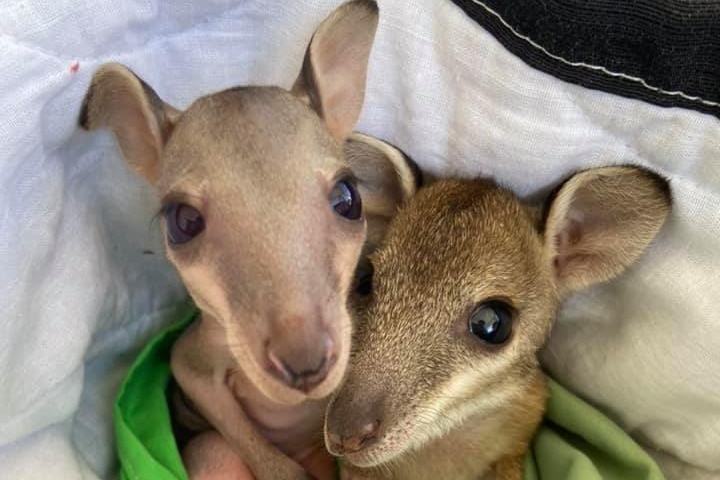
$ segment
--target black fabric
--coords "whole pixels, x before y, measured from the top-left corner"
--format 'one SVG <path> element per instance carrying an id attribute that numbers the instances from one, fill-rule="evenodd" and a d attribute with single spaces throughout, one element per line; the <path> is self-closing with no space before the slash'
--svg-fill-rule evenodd
<path id="1" fill-rule="evenodd" d="M 452 0 L 483 27 L 492 34 L 509 50 L 533 67 L 567 81 L 584 86 L 650 102 L 662 106 L 677 106 L 694 109 L 720 117 L 720 45 L 720 2 L 716 0 L 515 0 Z M 512 30 L 540 45 L 551 54 L 572 63 L 580 62 L 641 79 L 651 86 L 669 92 L 683 92 L 685 96 L 655 91 L 635 81 L 590 68 L 570 65 L 543 52 L 515 34 Z"/>

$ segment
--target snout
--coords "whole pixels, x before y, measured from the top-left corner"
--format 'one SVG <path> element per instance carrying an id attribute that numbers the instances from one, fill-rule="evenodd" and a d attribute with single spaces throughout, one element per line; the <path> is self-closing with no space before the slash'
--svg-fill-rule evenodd
<path id="1" fill-rule="evenodd" d="M 290 348 L 279 348 L 270 341 L 266 349 L 266 354 L 269 361 L 269 370 L 275 377 L 290 387 L 307 393 L 323 381 L 327 376 L 330 369 L 337 361 L 337 352 L 333 342 L 328 334 L 324 333 L 312 344 Z"/>
<path id="2" fill-rule="evenodd" d="M 326 419 L 326 446 L 331 454 L 341 456 L 360 452 L 374 445 L 379 440 L 383 421 L 383 409 L 381 400 L 366 402 L 353 401 L 348 403 L 340 397 L 335 399 L 329 407 Z"/>
<path id="3" fill-rule="evenodd" d="M 359 452 L 376 442 L 381 422 L 380 420 L 374 420 L 365 422 L 347 430 L 345 434 L 329 430 L 327 436 L 327 447 L 331 454 L 338 456 Z"/>
<path id="4" fill-rule="evenodd" d="M 266 343 L 265 352 L 267 369 L 272 376 L 291 388 L 307 393 L 322 383 L 336 364 L 339 355 L 337 338 L 322 320 L 309 319 L 301 316 L 293 316 L 275 322 L 269 338 Z"/>

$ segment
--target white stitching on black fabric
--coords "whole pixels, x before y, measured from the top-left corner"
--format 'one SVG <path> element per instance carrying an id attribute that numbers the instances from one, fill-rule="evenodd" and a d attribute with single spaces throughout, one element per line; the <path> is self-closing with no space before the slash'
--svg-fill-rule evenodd
<path id="1" fill-rule="evenodd" d="M 720 107 L 720 103 L 704 99 L 702 97 L 689 95 L 681 91 L 668 91 L 648 84 L 644 79 L 618 72 L 611 71 L 602 66 L 589 64 L 582 62 L 573 62 L 550 52 L 527 36 L 523 35 L 515 30 L 500 14 L 488 6 L 480 0 L 471 0 L 477 5 L 481 7 L 494 16 L 514 35 L 549 57 L 559 61 L 569 66 L 586 68 L 592 70 L 601 72 L 609 76 L 620 78 L 638 83 L 647 89 L 657 93 L 669 96 L 678 96 L 690 101 L 701 103 L 705 105 L 716 107 Z"/>

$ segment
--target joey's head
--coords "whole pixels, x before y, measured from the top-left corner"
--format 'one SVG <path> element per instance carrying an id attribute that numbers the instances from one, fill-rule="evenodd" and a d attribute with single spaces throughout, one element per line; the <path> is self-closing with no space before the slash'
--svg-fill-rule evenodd
<path id="1" fill-rule="evenodd" d="M 328 395 L 340 383 L 349 354 L 351 325 L 345 301 L 366 236 L 367 222 L 386 213 L 373 211 L 373 205 L 391 203 L 399 194 L 382 189 L 403 186 L 401 181 L 368 186 L 354 172 L 345 152 L 357 145 L 371 143 L 364 137 L 348 140 L 363 104 L 367 65 L 379 13 L 373 0 L 356 0 L 340 6 L 325 19 L 312 36 L 299 77 L 290 91 L 274 87 L 238 87 L 202 97 L 182 112 L 168 105 L 144 82 L 122 64 L 106 64 L 95 73 L 82 106 L 79 124 L 89 130 L 104 128 L 111 130 L 128 165 L 155 187 L 161 200 L 168 255 L 203 314 L 218 321 L 226 331 L 228 345 L 251 382 L 271 399 L 289 404 Z M 373 144 L 352 158 L 370 162 L 391 162 L 400 157 Z M 368 208 L 363 208 L 363 192 L 368 193 Z"/>
<path id="2" fill-rule="evenodd" d="M 501 422 L 508 406 L 518 401 L 538 369 L 536 355 L 548 335 L 563 297 L 574 291 L 618 275 L 641 254 L 655 236 L 669 212 L 671 203 L 667 182 L 654 174 L 635 167 L 608 167 L 579 172 L 564 183 L 549 200 L 542 215 L 540 209 L 522 204 L 513 194 L 489 181 L 441 180 L 419 191 L 391 222 L 381 246 L 370 257 L 374 273 L 367 297 L 354 299 L 358 312 L 347 380 L 329 404 L 326 421 L 326 444 L 331 452 L 362 468 L 388 464 L 469 421 Z"/>

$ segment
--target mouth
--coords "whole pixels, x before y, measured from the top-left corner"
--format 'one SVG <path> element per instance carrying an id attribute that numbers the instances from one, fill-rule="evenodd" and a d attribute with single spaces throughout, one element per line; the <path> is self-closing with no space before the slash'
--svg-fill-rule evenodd
<path id="1" fill-rule="evenodd" d="M 253 358 L 253 373 L 249 379 L 266 397 L 280 404 L 295 405 L 311 400 L 319 400 L 327 397 L 338 388 L 343 378 L 349 355 L 346 347 L 340 351 L 332 363 L 325 372 L 320 372 L 300 378 L 288 378 L 288 376 L 281 376 L 277 371 L 283 368 L 277 365 L 280 361 L 271 359 L 266 362 L 259 362 Z"/>

